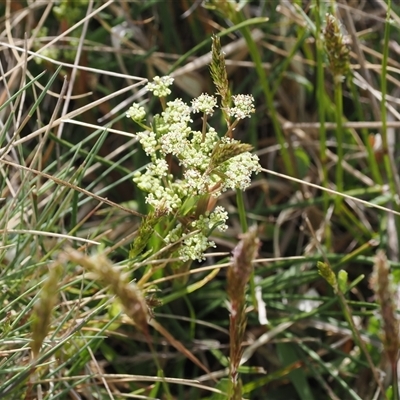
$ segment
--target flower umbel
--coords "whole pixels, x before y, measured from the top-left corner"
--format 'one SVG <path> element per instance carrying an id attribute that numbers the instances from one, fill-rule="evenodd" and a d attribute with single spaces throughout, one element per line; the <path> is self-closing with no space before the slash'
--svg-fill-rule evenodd
<path id="1" fill-rule="evenodd" d="M 153 82 L 148 83 L 147 88 L 156 96 L 161 97 L 162 112 L 154 116 L 152 122 L 145 131 L 137 133 L 138 140 L 151 161 L 146 167 L 144 172 L 137 171 L 133 179 L 139 189 L 147 193 L 145 201 L 154 210 L 163 210 L 163 218 L 159 221 L 153 217 L 144 219 L 138 231 L 138 236 L 132 248 L 131 254 L 137 256 L 145 248 L 144 243 L 149 242 L 149 235 L 152 229 L 156 230 L 162 241 L 159 246 L 169 245 L 173 250 L 172 257 L 179 257 L 182 262 L 204 259 L 204 254 L 209 247 L 215 247 L 214 241 L 209 239 L 215 229 L 222 230 L 226 229 L 227 213 L 222 207 L 216 207 L 213 212 L 217 198 L 223 192 L 230 189 L 239 189 L 244 190 L 251 184 L 251 174 L 261 171 L 257 156 L 250 153 L 253 147 L 225 135 L 221 138 L 217 131 L 207 123 L 207 117 L 212 115 L 217 107 L 217 98 L 204 93 L 191 101 L 191 107 L 179 98 L 167 102 L 165 96 L 171 92 L 169 87 L 174 80 L 169 77 L 155 77 Z M 226 106 L 231 98 L 225 74 L 217 69 L 224 65 L 222 55 L 218 58 L 215 52 L 214 79 L 219 78 L 218 91 L 225 103 L 223 112 L 237 118 L 232 125 L 228 125 L 228 132 L 231 133 L 240 120 L 250 116 L 254 111 L 254 100 L 252 96 L 244 95 L 232 96 L 234 107 Z M 126 114 L 136 122 L 144 118 L 144 108 L 133 104 Z M 202 132 L 192 129 L 193 114 L 202 113 Z M 171 163 L 182 169 L 180 174 L 171 174 Z M 154 224 L 165 224 L 158 230 Z"/>
<path id="2" fill-rule="evenodd" d="M 146 117 L 146 113 L 145 108 L 136 103 L 133 103 L 131 107 L 128 110 L 126 114 L 127 117 L 133 119 L 131 120 L 139 122 L 141 121 Z"/>
<path id="3" fill-rule="evenodd" d="M 169 88 L 172 84 L 174 80 L 172 77 L 168 76 L 158 77 L 160 76 L 155 76 L 153 80 L 153 82 L 148 83 L 146 86 L 147 90 L 153 92 L 154 96 L 159 97 L 165 97 L 171 93 L 171 91 Z"/>
<path id="4" fill-rule="evenodd" d="M 203 93 L 198 97 L 192 100 L 192 104 L 193 112 L 202 112 L 208 115 L 212 115 L 214 112 L 214 108 L 217 107 L 217 100 L 215 96 L 213 96 Z"/>
<path id="5" fill-rule="evenodd" d="M 246 95 L 240 94 L 232 97 L 235 107 L 231 107 L 228 111 L 229 115 L 234 117 L 238 119 L 243 119 L 248 117 L 255 112 L 254 103 L 254 98 L 250 95 Z"/>

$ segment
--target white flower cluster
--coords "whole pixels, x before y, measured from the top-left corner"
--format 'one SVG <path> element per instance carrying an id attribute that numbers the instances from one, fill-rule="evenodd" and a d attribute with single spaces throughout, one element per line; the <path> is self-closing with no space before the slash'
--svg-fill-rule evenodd
<path id="1" fill-rule="evenodd" d="M 150 91 L 157 97 L 165 97 L 171 93 L 171 91 L 169 88 L 172 84 L 174 80 L 172 77 L 168 76 L 164 76 L 162 77 L 156 76 L 153 81 L 147 84 L 146 88 Z"/>
<path id="2" fill-rule="evenodd" d="M 145 108 L 136 103 L 133 103 L 126 113 L 126 115 L 129 119 L 130 118 L 135 121 L 141 121 L 146 117 L 146 113 Z"/>
<path id="3" fill-rule="evenodd" d="M 217 100 L 215 96 L 208 95 L 203 93 L 197 98 L 192 100 L 193 113 L 194 112 L 202 112 L 208 115 L 212 115 L 214 111 L 214 108 L 217 107 Z"/>
<path id="4" fill-rule="evenodd" d="M 235 107 L 233 107 L 228 110 L 228 114 L 238 119 L 243 119 L 251 116 L 249 115 L 255 112 L 254 105 L 254 98 L 250 95 L 246 95 L 240 94 L 232 97 Z"/>
<path id="5" fill-rule="evenodd" d="M 227 143 L 240 146 L 240 141 L 225 137 L 221 139 L 213 127 L 206 127 L 203 132 L 193 131 L 190 125 L 192 122 L 191 113 L 202 112 L 204 118 L 212 114 L 217 106 L 217 98 L 203 93 L 197 98 L 192 100 L 192 108 L 179 99 L 166 103 L 164 111 L 153 119 L 152 130 L 147 130 L 137 134 L 140 143 L 151 160 L 144 173 L 137 172 L 133 179 L 140 189 L 148 193 L 145 201 L 156 209 L 162 207 L 172 215 L 180 215 L 179 210 L 191 199 L 200 199 L 211 195 L 217 197 L 224 191 L 231 189 L 245 190 L 251 183 L 251 174 L 260 172 L 259 158 L 247 151 L 229 155 L 219 164 L 211 163 L 217 143 Z M 228 213 L 221 207 L 216 207 L 214 211 L 208 211 L 187 225 L 178 222 L 167 234 L 165 238 L 166 243 L 172 243 L 180 240 L 179 256 L 184 260 L 203 260 L 206 249 L 216 245 L 208 239 L 214 229 L 225 230 Z M 233 97 L 234 107 L 227 112 L 238 119 L 248 117 L 254 110 L 252 96 L 239 95 Z M 156 78 L 146 86 L 154 95 L 162 97 L 170 93 L 169 87 L 173 81 L 170 77 Z M 174 177 L 166 160 L 167 155 L 174 155 L 183 169 L 181 178 Z M 144 120 L 142 107 L 133 104 L 126 115 L 136 121 Z M 192 209 L 196 210 L 196 200 Z"/>

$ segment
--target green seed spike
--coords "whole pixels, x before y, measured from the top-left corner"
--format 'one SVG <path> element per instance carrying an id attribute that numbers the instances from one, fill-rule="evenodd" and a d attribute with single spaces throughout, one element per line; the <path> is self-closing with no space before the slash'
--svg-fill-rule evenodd
<path id="1" fill-rule="evenodd" d="M 221 96 L 221 100 L 222 110 L 225 120 L 229 128 L 230 125 L 230 117 L 227 111 L 231 105 L 231 92 L 229 87 L 229 83 L 227 74 L 225 61 L 224 54 L 221 49 L 220 38 L 214 35 L 212 38 L 212 60 L 210 66 L 210 73 L 217 90 L 217 93 Z"/>

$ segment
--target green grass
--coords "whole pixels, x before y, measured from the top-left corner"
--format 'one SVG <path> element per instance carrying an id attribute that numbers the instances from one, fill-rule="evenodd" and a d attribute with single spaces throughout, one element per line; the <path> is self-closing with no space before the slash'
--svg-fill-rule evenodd
<path id="1" fill-rule="evenodd" d="M 3 2 L 0 11 L 0 77 L 0 398 L 9 399 L 272 399 L 398 399 L 397 371 L 398 326 L 395 296 L 385 280 L 385 267 L 390 267 L 388 280 L 397 286 L 400 279 L 398 247 L 400 233 L 398 115 L 398 54 L 394 44 L 399 34 L 400 8 L 396 2 L 364 3 L 362 9 L 332 1 L 286 2 L 270 1 L 239 2 L 209 1 L 206 7 L 197 2 L 91 2 L 83 0 L 58 4 L 43 2 Z M 246 191 L 225 191 L 216 202 L 229 212 L 228 230 L 210 234 L 217 247 L 208 249 L 205 262 L 185 264 L 174 258 L 177 243 L 167 248 L 161 239 L 169 232 L 164 220 L 155 222 L 142 253 L 131 255 L 142 219 L 152 211 L 132 178 L 150 162 L 135 136 L 142 129 L 124 114 L 135 100 L 146 107 L 149 118 L 163 109 L 143 88 L 156 75 L 173 74 L 175 81 L 167 101 L 178 97 L 187 102 L 202 92 L 216 93 L 209 71 L 212 34 L 221 38 L 232 94 L 253 94 L 257 112 L 237 125 L 233 137 L 253 146 L 263 168 Z M 243 354 L 231 352 L 237 332 L 231 329 L 228 302 L 232 305 L 231 255 L 242 233 L 257 223 L 259 249 L 248 284 L 245 298 L 246 324 L 241 342 Z M 350 72 L 341 82 L 332 75 L 325 37 L 326 13 L 339 17 L 350 51 Z M 226 132 L 226 122 L 219 111 L 207 121 L 222 135 Z M 144 300 L 150 306 L 152 317 L 143 325 L 135 303 Z M 118 284 L 114 285 L 98 271 L 110 262 Z M 240 383 L 236 387 L 230 380 L 236 356 Z M 134 296 L 129 310 L 121 286 Z M 178 163 L 171 159 L 176 177 L 181 173 Z M 202 130 L 201 119 L 196 119 L 195 129 Z"/>

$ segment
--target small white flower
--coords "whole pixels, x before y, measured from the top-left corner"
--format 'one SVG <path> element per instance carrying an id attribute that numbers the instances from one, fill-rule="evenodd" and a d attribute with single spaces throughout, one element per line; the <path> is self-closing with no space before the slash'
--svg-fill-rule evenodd
<path id="1" fill-rule="evenodd" d="M 209 241 L 207 237 L 202 233 L 198 233 L 185 238 L 183 242 L 183 246 L 179 250 L 179 254 L 181 258 L 182 256 L 183 261 L 192 260 L 196 260 L 201 261 L 205 260 L 204 252 L 210 247 L 217 247 L 213 241 Z"/>
<path id="2" fill-rule="evenodd" d="M 245 152 L 230 159 L 221 165 L 221 172 L 224 174 L 225 178 L 222 182 L 223 186 L 223 191 L 227 189 L 238 189 L 245 190 L 250 185 L 251 181 L 251 174 L 260 172 L 261 170 L 258 157 L 248 152 Z"/>
<path id="3" fill-rule="evenodd" d="M 209 228 L 216 226 L 219 228 L 216 228 L 222 232 L 224 231 L 229 227 L 225 224 L 228 219 L 228 214 L 224 207 L 220 206 L 217 206 L 214 210 L 214 211 L 210 213 L 209 220 Z"/>
<path id="4" fill-rule="evenodd" d="M 209 156 L 198 149 L 192 146 L 188 146 L 185 151 L 181 154 L 179 158 L 180 160 L 180 164 L 187 168 L 192 168 L 197 169 L 204 172 L 207 168 L 209 163 Z"/>
<path id="5" fill-rule="evenodd" d="M 169 131 L 160 138 L 161 149 L 164 154 L 173 154 L 179 157 L 183 153 L 184 153 L 189 145 L 189 141 L 185 138 L 191 133 L 191 129 L 184 123 L 175 123 L 169 126 Z"/>
<path id="6" fill-rule="evenodd" d="M 196 169 L 190 168 L 185 170 L 184 175 L 184 183 L 187 188 L 187 193 L 193 196 L 207 194 L 208 192 L 207 180 L 206 180 L 201 172 Z"/>
<path id="7" fill-rule="evenodd" d="M 192 138 L 191 142 L 193 146 L 194 147 L 198 148 L 205 154 L 209 156 L 210 156 L 214 148 L 216 143 L 218 142 L 219 138 L 218 134 L 214 128 L 210 127 L 208 131 L 206 133 L 204 139 L 202 132 L 196 131 L 195 130 L 192 134 Z"/>
<path id="8" fill-rule="evenodd" d="M 179 98 L 175 99 L 175 100 L 168 102 L 166 108 L 162 114 L 164 121 L 171 124 L 176 123 L 188 123 L 192 122 L 190 115 L 190 107 Z"/>
<path id="9" fill-rule="evenodd" d="M 255 112 L 254 103 L 254 99 L 252 95 L 247 95 L 239 94 L 232 97 L 235 107 L 231 107 L 228 111 L 228 114 L 238 119 L 243 119 L 251 116 L 249 115 Z"/>
<path id="10" fill-rule="evenodd" d="M 166 188 L 160 187 L 157 191 L 152 190 L 146 197 L 146 202 L 155 208 L 162 207 L 166 209 L 168 213 L 175 212 L 181 206 L 182 202 L 180 198 L 176 193 L 172 193 L 172 191 Z"/>
<path id="11" fill-rule="evenodd" d="M 133 103 L 126 113 L 126 116 L 134 121 L 138 121 L 139 122 L 143 120 L 146 116 L 146 113 L 145 108 L 136 103 Z"/>
<path id="12" fill-rule="evenodd" d="M 214 108 L 217 107 L 217 100 L 215 96 L 213 96 L 203 93 L 198 97 L 192 100 L 192 104 L 193 112 L 197 113 L 198 112 L 202 112 L 208 115 L 212 115 L 214 112 Z"/>
<path id="13" fill-rule="evenodd" d="M 156 177 L 163 177 L 168 175 L 169 166 L 165 159 L 156 159 L 154 162 L 147 167 L 147 172 L 153 176 Z"/>
<path id="14" fill-rule="evenodd" d="M 181 223 L 177 223 L 176 227 L 169 231 L 169 232 L 165 238 L 164 240 L 166 244 L 177 242 L 182 236 L 182 227 Z"/>
<path id="15" fill-rule="evenodd" d="M 156 138 L 156 134 L 152 131 L 143 131 L 145 132 L 141 132 L 137 133 L 137 137 L 138 137 L 143 149 L 146 153 L 147 155 L 151 155 L 155 153 L 158 143 Z"/>
<path id="16" fill-rule="evenodd" d="M 149 82 L 146 86 L 147 90 L 152 91 L 155 96 L 160 97 L 165 97 L 171 93 L 171 91 L 169 88 L 172 84 L 174 80 L 172 77 L 168 76 L 158 77 L 160 76 L 155 76 L 153 80 L 153 82 Z"/>

